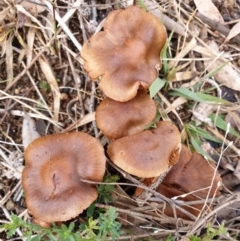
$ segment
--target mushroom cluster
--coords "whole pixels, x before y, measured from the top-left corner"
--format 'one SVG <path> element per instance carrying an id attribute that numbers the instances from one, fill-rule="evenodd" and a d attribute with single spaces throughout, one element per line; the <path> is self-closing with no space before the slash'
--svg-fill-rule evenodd
<path id="1" fill-rule="evenodd" d="M 147 93 L 146 91 L 158 75 L 158 71 L 161 67 L 160 54 L 163 47 L 166 41 L 167 36 L 165 28 L 156 17 L 142 10 L 136 6 L 130 6 L 124 10 L 116 10 L 109 13 L 104 24 L 104 30 L 94 35 L 84 44 L 81 53 L 81 57 L 85 60 L 84 67 L 93 81 L 99 80 L 99 87 L 107 97 L 100 104 L 96 110 L 96 124 L 105 136 L 110 139 L 115 140 L 128 135 L 132 135 L 141 131 L 154 120 L 156 109 L 154 102 Z"/>
<path id="2" fill-rule="evenodd" d="M 38 138 L 29 144 L 25 152 L 25 167 L 22 176 L 22 185 L 25 195 L 28 210 L 33 216 L 37 223 L 46 225 L 48 223 L 68 220 L 77 216 L 93 202 L 98 196 L 96 187 L 91 184 L 83 183 L 81 179 L 98 182 L 102 181 L 103 176 L 105 172 L 105 167 L 106 159 L 102 145 L 94 138 L 86 133 L 77 132 L 71 133 L 62 133 L 50 135 Z"/>
<path id="3" fill-rule="evenodd" d="M 158 71 L 161 67 L 160 55 L 166 41 L 167 36 L 165 28 L 156 17 L 142 10 L 136 6 L 131 6 L 124 10 L 112 11 L 108 16 L 104 25 L 104 30 L 91 37 L 83 46 L 81 55 L 85 62 L 84 67 L 93 81 L 99 80 L 99 87 L 107 97 L 99 105 L 96 110 L 96 124 L 104 135 L 109 139 L 114 140 L 108 147 L 107 153 L 111 160 L 118 166 L 127 172 L 133 175 L 144 178 L 151 178 L 152 183 L 157 182 L 159 176 L 166 172 L 173 164 L 177 162 L 181 146 L 180 134 L 177 128 L 169 122 L 165 121 L 157 123 L 157 128 L 149 130 L 143 129 L 152 122 L 156 114 L 156 107 L 154 102 L 147 93 L 147 90 L 158 75 Z"/>
<path id="4" fill-rule="evenodd" d="M 112 141 L 107 148 L 107 154 L 112 162 L 125 171 L 131 174 L 145 179 L 144 182 L 149 184 L 150 188 L 158 188 L 157 190 L 163 193 L 168 197 L 172 197 L 178 192 L 191 192 L 196 187 L 188 186 L 186 182 L 181 183 L 175 176 L 177 172 L 182 172 L 182 180 L 191 178 L 193 175 L 185 175 L 184 170 L 191 169 L 191 164 L 197 168 L 202 165 L 208 171 L 204 174 L 209 177 L 213 174 L 210 170 L 211 164 L 206 168 L 206 162 L 195 163 L 202 158 L 200 155 L 191 153 L 189 149 L 183 148 L 180 157 L 181 145 L 181 139 L 180 134 L 176 126 L 167 121 L 161 121 L 156 124 L 156 128 L 145 130 L 143 129 L 153 121 L 156 113 L 156 108 L 154 102 L 147 93 L 147 90 L 158 75 L 158 71 L 161 67 L 160 55 L 167 38 L 166 31 L 164 27 L 157 18 L 135 6 L 131 6 L 126 9 L 113 11 L 109 14 L 104 24 L 104 30 L 91 37 L 83 46 L 81 55 L 85 62 L 84 67 L 93 81 L 98 81 L 100 90 L 104 93 L 106 97 L 99 105 L 96 110 L 96 121 L 97 125 L 103 134 Z M 138 197 L 144 197 L 144 191 L 138 188 L 136 192 Z M 207 193 L 200 191 L 196 193 L 202 198 L 206 197 Z M 159 185 L 172 166 L 174 167 L 164 180 L 163 184 Z M 203 188 L 205 184 L 209 185 L 209 179 L 201 186 L 197 186 L 198 189 Z M 175 194 L 169 194 L 169 188 Z M 218 175 L 216 181 L 220 179 Z M 172 188 L 176 185 L 177 189 Z M 169 180 L 170 184 L 166 184 Z M 215 190 L 215 186 L 211 187 Z M 183 160 L 187 161 L 182 163 Z"/>

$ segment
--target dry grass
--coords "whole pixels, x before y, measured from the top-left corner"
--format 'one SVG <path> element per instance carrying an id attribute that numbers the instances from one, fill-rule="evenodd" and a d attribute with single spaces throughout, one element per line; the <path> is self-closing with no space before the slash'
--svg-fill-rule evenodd
<path id="1" fill-rule="evenodd" d="M 38 132 L 43 135 L 60 132 L 76 131 L 84 131 L 97 138 L 104 146 L 108 140 L 102 136 L 95 124 L 95 108 L 104 96 L 95 83 L 91 82 L 83 67 L 83 61 L 79 55 L 83 43 L 93 34 L 99 31 L 103 25 L 103 21 L 108 12 L 121 7 L 126 7 L 131 1 L 93 1 L 87 2 L 58 0 L 53 4 L 48 1 L 42 0 L 43 5 L 31 12 L 23 9 L 19 1 L 2 0 L 0 4 L 0 47 L 1 51 L 0 64 L 0 215 L 0 223 L 10 222 L 13 212 L 27 221 L 29 219 L 20 183 L 21 172 L 23 168 L 22 126 L 24 111 L 36 120 Z M 171 77 L 167 91 L 158 94 L 161 100 L 158 105 L 163 118 L 172 120 L 182 131 L 183 142 L 188 142 L 189 138 L 184 130 L 184 125 L 190 122 L 192 117 L 201 123 L 202 127 L 212 135 L 222 140 L 226 144 L 211 150 L 217 155 L 218 167 L 222 175 L 232 175 L 240 156 L 239 139 L 232 135 L 228 135 L 214 126 L 210 126 L 206 115 L 207 107 L 198 103 L 192 104 L 182 96 L 169 96 L 168 92 L 174 88 L 184 87 L 190 89 L 197 84 L 203 91 L 211 86 L 216 89 L 210 92 L 221 98 L 225 92 L 235 99 L 230 104 L 222 106 L 211 105 L 209 114 L 225 114 L 239 109 L 239 91 L 240 81 L 235 78 L 240 73 L 239 69 L 240 61 L 239 35 L 231 41 L 222 45 L 227 33 L 225 28 L 231 28 L 233 24 L 213 26 L 211 20 L 204 18 L 195 11 L 193 1 L 165 1 L 143 0 L 148 10 L 163 21 L 169 33 L 175 31 L 169 45 L 169 55 L 162 60 L 175 72 Z M 120 187 L 141 185 L 138 180 L 121 171 L 108 161 L 108 169 L 120 172 L 123 176 L 123 184 L 115 183 L 118 199 L 115 203 L 119 213 L 121 222 L 127 224 L 133 235 L 123 234 L 118 240 L 137 240 L 151 235 L 154 241 L 163 239 L 170 235 L 179 240 L 185 240 L 188 235 L 199 235 L 202 229 L 210 222 L 215 229 L 223 222 L 228 231 L 230 236 L 224 235 L 217 237 L 222 240 L 230 240 L 238 234 L 240 228 L 238 215 L 240 207 L 239 181 L 230 191 L 226 186 L 220 197 L 194 202 L 216 205 L 213 210 L 195 217 L 185 211 L 191 221 L 182 220 L 165 216 L 162 212 L 166 203 L 170 203 L 176 209 L 181 210 L 182 203 L 171 200 L 151 190 L 155 196 L 149 199 L 144 207 L 137 207 L 135 201 L 120 191 Z M 206 74 L 212 71 L 211 67 L 221 59 L 229 61 L 233 75 L 225 75 L 231 89 L 223 90 L 220 82 Z M 218 6 L 219 12 L 223 15 L 231 10 L 239 14 L 239 5 L 234 5 Z M 219 53 L 209 46 L 211 38 L 221 48 Z M 0 237 L 5 240 L 5 231 L 0 229 Z M 108 209 L 110 205 L 96 204 L 96 206 Z M 19 238 L 24 234 L 18 229 Z M 228 55 L 223 55 L 221 51 L 225 51 Z M 203 61 L 208 62 L 206 68 Z M 185 205 L 193 204 L 186 201 Z"/>

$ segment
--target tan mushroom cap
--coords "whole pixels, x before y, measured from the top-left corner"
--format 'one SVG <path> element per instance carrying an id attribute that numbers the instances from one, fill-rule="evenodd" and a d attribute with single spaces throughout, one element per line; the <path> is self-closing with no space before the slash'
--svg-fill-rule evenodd
<path id="1" fill-rule="evenodd" d="M 75 132 L 73 133 L 61 133 L 38 138 L 31 143 L 27 148 L 25 154 L 25 166 L 22 177 L 22 184 L 26 199 L 27 206 L 30 213 L 36 218 L 45 222 L 65 221 L 75 217 L 90 205 L 97 197 L 97 191 L 94 186 L 83 182 L 79 179 L 85 179 L 93 181 L 102 181 L 105 170 L 105 166 L 106 160 L 103 148 L 97 140 L 86 133 Z"/>
<path id="2" fill-rule="evenodd" d="M 83 46 L 81 53 L 82 57 L 85 61 L 84 67 L 88 73 L 91 79 L 96 80 L 101 77 L 99 87 L 104 93 L 108 97 L 115 100 L 124 102 L 130 100 L 136 95 L 139 88 L 147 89 L 158 75 L 158 71 L 162 65 L 160 61 L 160 53 L 166 41 L 167 36 L 165 28 L 155 16 L 146 12 L 135 6 L 131 6 L 124 10 L 117 10 L 110 12 L 106 19 L 104 26 L 104 30 L 91 37 Z"/>
<path id="3" fill-rule="evenodd" d="M 96 123 L 98 127 L 107 138 L 111 139 L 118 139 L 125 136 L 135 134 L 143 130 L 146 125 L 150 124 L 154 120 L 156 113 L 156 107 L 154 102 L 147 93 L 143 90 L 139 90 L 137 95 L 134 98 L 127 102 L 121 102 L 115 101 L 109 98 L 105 98 L 96 109 Z"/>
<path id="4" fill-rule="evenodd" d="M 205 160 L 203 156 L 197 153 L 192 154 L 190 150 L 186 146 L 182 146 L 182 151 L 181 151 L 179 160 L 172 168 L 163 181 L 162 184 L 168 186 L 172 186 L 173 188 L 177 188 L 185 193 L 195 191 L 193 194 L 201 198 L 206 198 L 213 178 L 213 180 L 213 184 L 210 193 L 211 198 L 213 195 L 220 196 L 220 188 L 218 183 L 222 184 L 222 181 L 219 173 L 217 172 L 214 180 L 214 172 L 216 165 L 212 162 Z M 190 153 L 191 157 L 189 160 Z"/>
<path id="5" fill-rule="evenodd" d="M 181 139 L 179 131 L 175 125 L 168 121 L 161 121 L 157 123 L 157 128 L 143 131 L 137 134 L 131 136 L 127 136 L 119 139 L 111 143 L 108 147 L 107 153 L 112 161 L 119 167 L 125 171 L 133 175 L 144 178 L 157 177 L 168 169 L 168 167 L 172 165 L 178 161 L 179 154 L 181 146 Z"/>

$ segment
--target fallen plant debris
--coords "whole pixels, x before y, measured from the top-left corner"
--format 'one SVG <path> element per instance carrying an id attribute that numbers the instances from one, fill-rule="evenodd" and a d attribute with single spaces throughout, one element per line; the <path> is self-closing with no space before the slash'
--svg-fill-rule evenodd
<path id="1" fill-rule="evenodd" d="M 160 240 L 164 241 L 239 240 L 239 207 L 240 200 L 239 163 L 240 147 L 238 123 L 239 103 L 239 37 L 238 30 L 240 15 L 239 1 L 213 0 L 203 4 L 198 0 L 170 1 L 141 0 L 135 1 L 92 1 L 34 0 L 15 1 L 5 0 L 0 2 L 0 208 L 0 240 Z M 131 161 L 136 157 L 142 161 L 141 177 L 118 164 L 111 150 L 113 146 L 125 147 L 124 154 L 138 151 L 130 157 Z M 152 152 L 144 150 L 150 144 L 150 148 L 163 149 L 155 158 L 158 162 L 172 145 L 174 149 L 168 153 L 168 161 L 164 168 L 167 172 L 156 183 L 158 165 L 149 167 L 156 173 L 147 175 L 147 165 Z M 31 180 L 29 172 L 37 167 L 45 155 L 47 159 L 41 177 L 48 177 L 43 190 L 39 192 L 36 175 L 29 184 L 23 179 L 27 176 Z M 103 121 L 115 135 L 110 137 L 100 125 L 98 110 L 106 110 L 111 105 L 115 106 L 108 114 L 115 126 L 111 128 L 109 119 Z M 101 166 L 101 176 L 95 176 L 85 155 L 93 155 L 98 148 L 102 153 L 94 155 L 94 163 Z M 164 129 L 157 129 L 165 122 L 178 136 L 170 139 L 170 132 L 164 134 L 154 143 L 153 138 Z M 35 148 L 38 153 L 29 158 L 33 143 L 42 143 L 45 138 L 51 138 L 51 143 L 47 145 L 48 151 L 42 151 L 43 146 Z M 66 159 L 71 154 L 83 155 L 84 166 L 77 168 L 77 161 Z M 72 206 L 70 199 L 72 192 L 81 210 L 74 209 L 74 214 L 69 211 Z M 122 116 L 124 112 L 131 113 L 131 103 L 135 108 L 137 115 L 128 119 Z M 30 204 L 42 192 L 48 193 L 41 203 Z M 47 203 L 59 197 L 63 202 L 48 208 Z M 129 122 L 131 131 L 120 130 L 116 124 L 119 120 L 123 128 Z M 53 153 L 56 143 L 62 147 L 55 160 Z M 88 197 L 89 189 L 93 193 L 87 203 L 82 202 L 82 195 Z M 149 104 L 141 104 L 137 95 L 144 96 Z M 138 126 L 134 126 L 145 115 L 149 118 Z M 85 135 L 88 139 L 83 148 L 79 148 Z M 139 197 L 143 192 L 146 199 L 139 205 Z M 57 211 L 57 218 L 52 218 L 50 209 Z M 29 198 L 29 187 L 33 187 L 33 199 Z M 82 175 L 76 178 L 72 174 L 80 171 Z M 68 197 L 60 195 L 60 190 L 66 191 Z M 43 208 L 35 213 L 32 206 Z M 151 133 L 150 139 L 143 137 L 145 133 Z M 77 182 L 83 191 L 76 191 Z M 74 185 L 74 189 L 67 184 L 66 179 Z M 114 110 L 121 104 L 123 111 Z M 122 164 L 129 168 L 125 157 Z M 88 150 L 91 141 L 96 144 Z M 73 136 L 65 141 L 63 136 Z M 124 152 L 118 151 L 116 155 L 121 156 Z M 171 164 L 177 163 L 170 169 L 169 158 Z M 62 161 L 65 167 L 59 166 Z M 142 147 L 138 141 L 144 142 Z M 68 211 L 71 215 L 65 216 Z"/>

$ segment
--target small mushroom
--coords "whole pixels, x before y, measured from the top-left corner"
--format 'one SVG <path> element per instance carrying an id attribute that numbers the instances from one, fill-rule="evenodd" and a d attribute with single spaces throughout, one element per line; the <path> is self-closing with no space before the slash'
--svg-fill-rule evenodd
<path id="1" fill-rule="evenodd" d="M 105 170 L 105 166 L 106 160 L 103 148 L 97 140 L 86 133 L 77 132 L 71 133 L 61 133 L 38 138 L 28 145 L 25 154 L 25 166 L 22 177 L 22 184 L 25 195 L 27 206 L 29 211 L 38 221 L 49 222 L 65 221 L 75 217 L 85 210 L 97 197 L 97 191 L 94 185 L 80 181 L 84 179 L 98 182 L 102 180 Z"/>
<path id="2" fill-rule="evenodd" d="M 165 178 L 163 182 L 164 185 L 178 186 L 180 187 L 182 191 L 189 192 L 200 190 L 194 193 L 194 195 L 204 198 L 206 197 L 209 191 L 211 184 L 213 178 L 214 181 L 210 191 L 210 196 L 214 196 L 214 192 L 218 197 L 220 194 L 220 190 L 218 184 L 221 180 L 220 174 L 218 172 L 214 178 L 214 172 L 216 165 L 212 162 L 206 161 L 203 156 L 197 153 L 193 153 L 190 159 L 187 161 L 189 154 L 185 155 L 183 154 L 187 152 L 192 152 L 185 146 L 183 146 L 180 156 L 179 160 L 172 168 L 168 174 Z"/>
<path id="3" fill-rule="evenodd" d="M 180 155 L 179 160 L 171 169 L 163 181 L 156 190 L 170 199 L 176 196 L 179 196 L 178 200 L 189 201 L 203 200 L 208 197 L 211 198 L 215 196 L 220 196 L 220 193 L 222 181 L 219 173 L 217 172 L 214 178 L 214 173 L 216 166 L 214 163 L 206 161 L 203 156 L 197 153 L 192 153 L 187 147 L 183 145 Z M 203 207 L 204 203 L 202 204 L 193 205 L 186 207 L 187 206 L 182 207 L 197 217 Z M 165 214 L 173 216 L 171 207 L 166 207 Z M 178 216 L 185 219 L 188 219 L 187 215 L 177 212 Z"/>
<path id="4" fill-rule="evenodd" d="M 155 129 L 145 130 L 137 134 L 121 138 L 111 143 L 108 147 L 107 153 L 112 161 L 119 167 L 125 171 L 133 175 L 144 178 L 148 178 L 157 177 L 168 170 L 169 166 L 173 165 L 178 161 L 181 144 L 181 139 L 180 134 L 176 126 L 168 121 L 159 121 Z"/>
<path id="5" fill-rule="evenodd" d="M 104 30 L 94 35 L 84 44 L 81 52 L 81 56 L 85 61 L 84 67 L 88 73 L 91 79 L 95 81 L 100 79 L 99 87 L 104 93 L 108 97 L 114 100 L 124 102 L 135 97 L 139 88 L 147 89 L 158 75 L 158 71 L 162 65 L 160 61 L 160 53 L 166 41 L 167 36 L 165 28 L 156 17 L 142 10 L 136 6 L 130 6 L 124 10 L 116 10 L 109 13 L 104 24 Z"/>
<path id="6" fill-rule="evenodd" d="M 154 102 L 147 93 L 143 90 L 139 90 L 137 95 L 129 101 L 125 102 L 120 102 L 113 100 L 109 98 L 105 98 L 96 109 L 96 123 L 98 127 L 107 138 L 116 140 L 122 137 L 135 134 L 141 131 L 149 124 L 153 121 L 156 114 L 156 107 Z"/>

